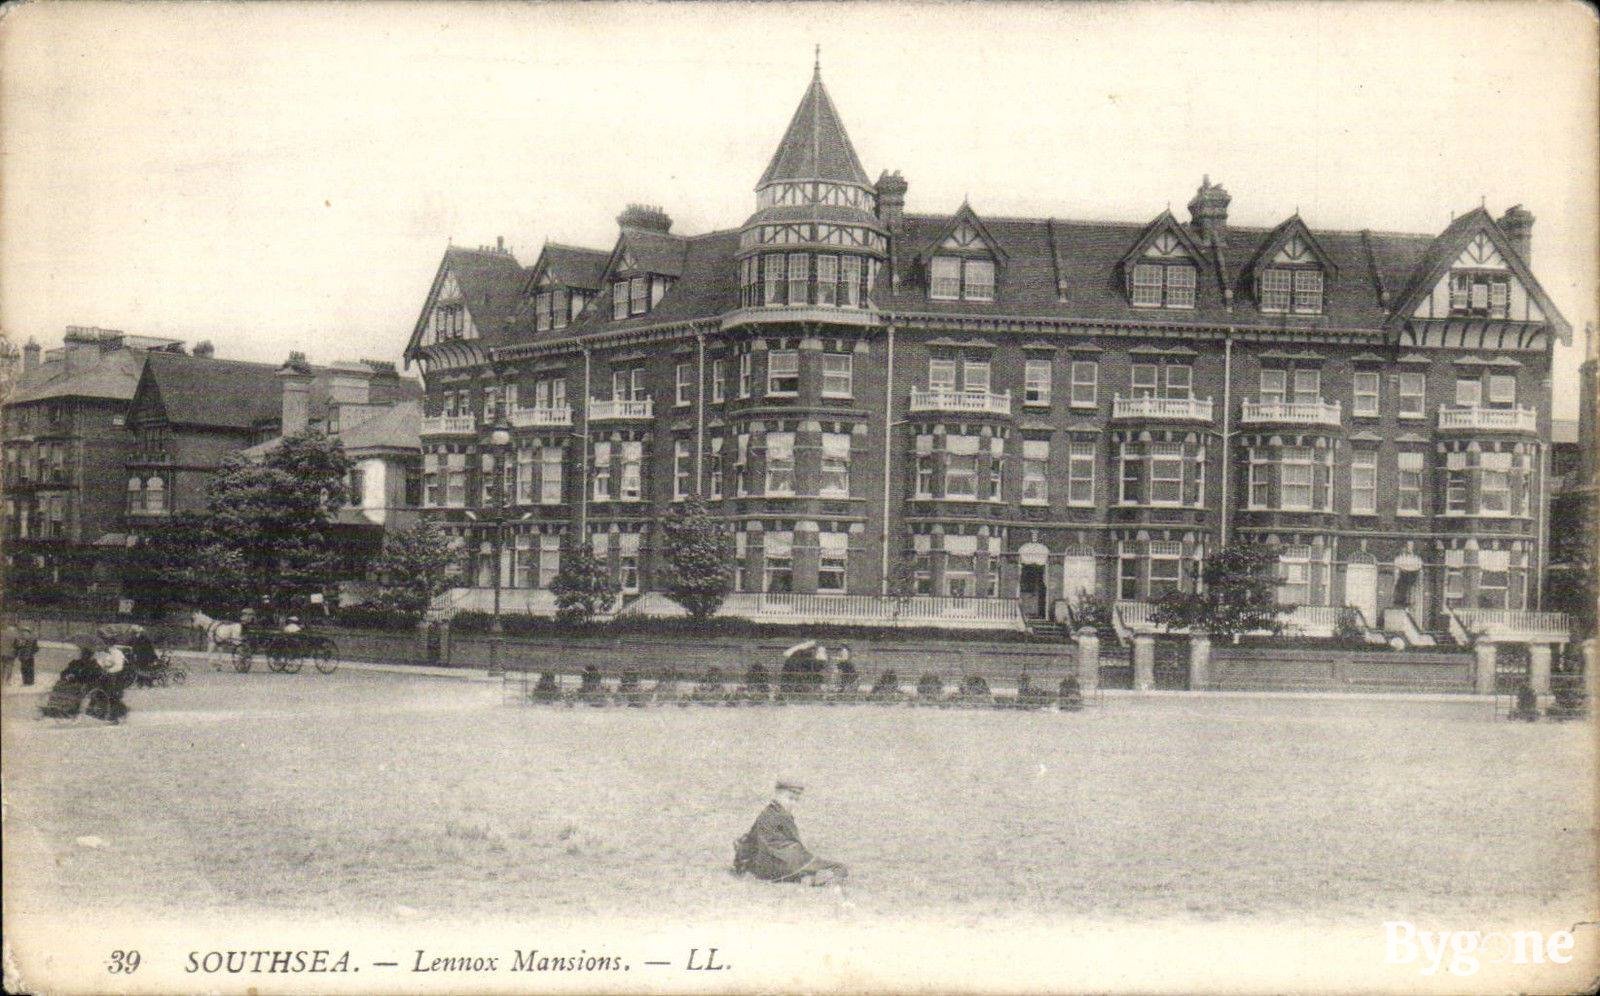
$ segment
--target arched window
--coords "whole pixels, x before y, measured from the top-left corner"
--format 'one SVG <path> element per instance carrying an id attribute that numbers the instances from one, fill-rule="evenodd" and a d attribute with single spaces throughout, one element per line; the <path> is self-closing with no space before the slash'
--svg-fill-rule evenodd
<path id="1" fill-rule="evenodd" d="M 137 514 L 144 511 L 143 496 L 143 484 L 141 478 L 135 476 L 128 479 L 128 498 L 127 509 L 130 514 Z"/>
<path id="2" fill-rule="evenodd" d="M 164 480 L 158 476 L 153 476 L 148 479 L 145 488 L 145 510 L 150 513 L 164 513 L 166 509 L 166 502 Z"/>

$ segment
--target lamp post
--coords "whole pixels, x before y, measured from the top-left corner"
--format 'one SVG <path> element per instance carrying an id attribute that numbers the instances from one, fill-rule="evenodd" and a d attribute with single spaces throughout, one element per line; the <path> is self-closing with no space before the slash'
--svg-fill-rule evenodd
<path id="1" fill-rule="evenodd" d="M 496 453 L 495 470 L 498 479 L 494 491 L 498 500 L 492 512 L 485 517 L 486 523 L 492 526 L 494 536 L 492 569 L 493 583 L 493 598 L 491 624 L 491 654 L 489 671 L 497 674 L 500 670 L 499 652 L 502 629 L 500 606 L 504 549 L 504 529 L 509 496 L 506 492 L 506 469 L 504 464 L 511 440 L 511 430 L 506 417 L 502 411 L 491 430 L 489 440 Z"/>

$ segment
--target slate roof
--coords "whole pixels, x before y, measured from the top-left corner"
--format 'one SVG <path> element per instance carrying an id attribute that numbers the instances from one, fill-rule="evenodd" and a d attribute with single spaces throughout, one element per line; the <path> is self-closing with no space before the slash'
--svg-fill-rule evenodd
<path id="1" fill-rule="evenodd" d="M 490 339 L 500 335 L 515 312 L 528 274 L 513 256 L 506 252 L 451 247 L 446 252 L 443 263 L 455 276 L 465 304 L 481 336 Z"/>
<path id="2" fill-rule="evenodd" d="M 566 287 L 588 290 L 598 290 L 611 253 L 606 250 L 593 249 L 557 243 L 546 243 L 541 255 L 544 267 L 555 281 Z"/>
<path id="3" fill-rule="evenodd" d="M 343 426 L 337 436 L 348 454 L 357 455 L 370 450 L 403 450 L 420 451 L 420 424 L 422 416 L 422 407 L 420 401 L 408 400 L 378 411 L 355 425 Z M 279 436 L 243 451 L 250 457 L 262 456 L 280 447 L 283 439 Z"/>
<path id="4" fill-rule="evenodd" d="M 675 277 L 682 275 L 687 241 L 686 237 L 656 230 L 624 226 L 620 231 L 619 248 L 633 260 L 635 270 Z"/>
<path id="5" fill-rule="evenodd" d="M 152 352 L 147 359 L 142 382 L 148 382 L 157 391 L 169 422 L 176 424 L 247 430 L 260 422 L 278 418 L 282 409 L 282 387 L 274 364 Z"/>
<path id="6" fill-rule="evenodd" d="M 16 384 L 5 404 L 13 405 L 59 398 L 77 397 L 127 401 L 133 399 L 147 353 L 119 349 L 92 358 L 93 365 L 85 369 L 66 371 L 63 362 L 49 365 L 55 368 L 22 380 Z"/>
<path id="7" fill-rule="evenodd" d="M 709 318 L 737 308 L 739 295 L 736 255 L 739 242 L 739 230 L 729 229 L 696 236 L 672 236 L 683 246 L 672 272 L 678 277 L 659 302 L 648 313 L 621 321 L 611 321 L 611 300 L 606 294 L 599 295 L 578 320 L 565 329 L 538 334 L 534 339 L 556 339 L 605 330 L 630 328 Z M 646 265 L 636 257 L 642 268 L 658 273 L 665 272 Z"/>
<path id="8" fill-rule="evenodd" d="M 836 109 L 823 84 L 818 67 L 785 133 L 757 186 L 783 180 L 821 180 L 852 183 L 867 187 L 870 183 L 855 152 Z"/>

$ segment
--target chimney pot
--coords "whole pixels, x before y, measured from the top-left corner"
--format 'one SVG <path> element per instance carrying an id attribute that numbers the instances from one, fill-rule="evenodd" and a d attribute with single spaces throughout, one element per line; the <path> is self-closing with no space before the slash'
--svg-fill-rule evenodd
<path id="1" fill-rule="evenodd" d="M 23 375 L 26 376 L 36 372 L 40 365 L 41 348 L 35 339 L 30 337 L 22 350 L 23 358 Z"/>

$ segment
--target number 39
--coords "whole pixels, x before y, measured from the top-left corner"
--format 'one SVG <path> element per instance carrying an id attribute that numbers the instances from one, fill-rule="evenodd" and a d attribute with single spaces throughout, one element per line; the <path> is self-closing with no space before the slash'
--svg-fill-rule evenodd
<path id="1" fill-rule="evenodd" d="M 107 970 L 110 974 L 131 974 L 136 971 L 140 964 L 140 953 L 136 950 L 125 951 L 117 950 L 111 952 Z"/>

